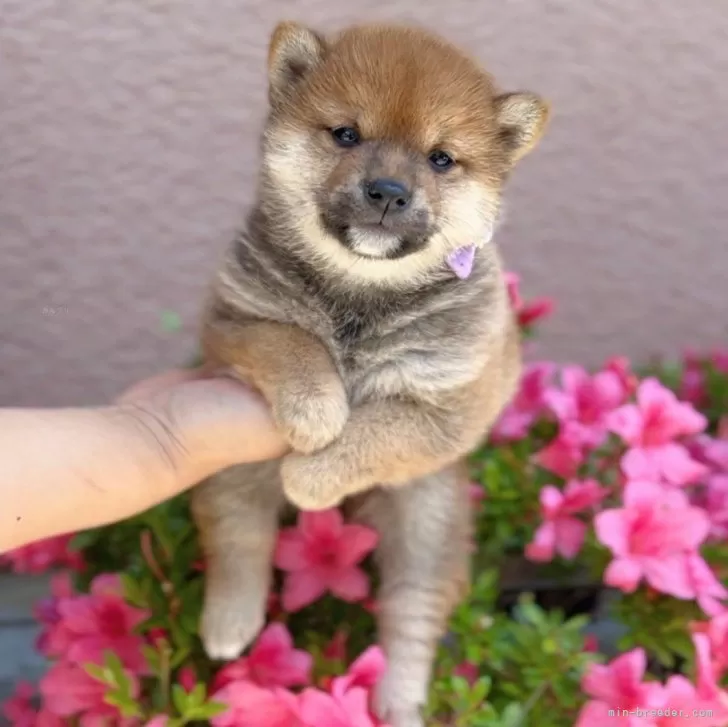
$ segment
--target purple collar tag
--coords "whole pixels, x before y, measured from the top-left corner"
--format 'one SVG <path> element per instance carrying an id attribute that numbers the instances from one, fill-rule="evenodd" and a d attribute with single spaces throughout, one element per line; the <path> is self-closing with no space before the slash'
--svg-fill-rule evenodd
<path id="1" fill-rule="evenodd" d="M 458 278 L 463 279 L 467 279 L 471 274 L 473 266 L 476 248 L 475 244 L 459 248 L 451 253 L 447 259 L 448 265 Z"/>

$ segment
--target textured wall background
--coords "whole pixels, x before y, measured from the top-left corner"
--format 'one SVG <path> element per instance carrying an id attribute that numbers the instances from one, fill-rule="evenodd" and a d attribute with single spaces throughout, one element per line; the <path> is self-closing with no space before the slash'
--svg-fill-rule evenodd
<path id="1" fill-rule="evenodd" d="M 327 29 L 360 19 L 395 19 L 429 24 L 477 54 L 506 86 L 536 89 L 552 100 L 556 116 L 542 148 L 523 164 L 510 187 L 510 213 L 499 237 L 509 264 L 523 275 L 527 294 L 557 295 L 559 313 L 545 331 L 541 353 L 594 363 L 619 350 L 642 358 L 657 352 L 673 353 L 682 345 L 708 346 L 728 341 L 725 282 L 728 271 L 728 133 L 728 6 L 720 2 L 531 0 L 423 2 L 419 0 L 368 0 L 364 16 L 351 6 L 329 0 L 0 0 L 0 404 L 59 404 L 97 402 L 112 395 L 134 379 L 180 361 L 190 350 L 201 291 L 220 249 L 232 233 L 249 198 L 265 91 L 264 60 L 268 34 L 278 19 L 290 16 Z M 158 318 L 162 309 L 178 310 L 186 324 L 184 334 L 163 333 Z"/>

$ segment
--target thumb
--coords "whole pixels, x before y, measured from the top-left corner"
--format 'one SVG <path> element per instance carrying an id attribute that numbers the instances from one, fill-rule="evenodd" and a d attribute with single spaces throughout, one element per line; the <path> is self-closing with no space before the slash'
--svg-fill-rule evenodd
<path id="1" fill-rule="evenodd" d="M 164 384 L 141 387 L 126 393 L 118 406 L 135 412 L 148 425 L 150 419 L 155 421 L 154 437 L 163 448 L 174 453 L 175 461 L 184 460 L 178 471 L 191 473 L 198 481 L 232 465 L 274 459 L 286 453 L 287 445 L 277 430 L 267 404 L 261 395 L 239 382 L 226 378 L 204 378 L 176 375 L 155 381 Z M 179 483 L 183 487 L 194 483 Z M 165 438 L 170 448 L 164 447 Z"/>

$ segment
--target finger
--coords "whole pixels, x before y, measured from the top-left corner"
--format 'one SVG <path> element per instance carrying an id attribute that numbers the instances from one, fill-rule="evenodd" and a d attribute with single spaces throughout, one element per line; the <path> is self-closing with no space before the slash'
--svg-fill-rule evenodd
<path id="1" fill-rule="evenodd" d="M 190 381 L 205 379 L 210 377 L 210 371 L 206 368 L 199 368 L 195 369 L 173 369 L 151 377 L 135 384 L 115 399 L 115 403 L 124 403 L 141 399 L 164 389 Z"/>
<path id="2" fill-rule="evenodd" d="M 222 377 L 208 380 L 192 381 L 157 393 L 148 400 L 168 419 L 172 428 L 185 444 L 186 451 L 195 464 L 216 463 L 217 469 L 245 462 L 255 462 L 280 457 L 288 451 L 288 445 L 278 431 L 267 403 L 261 395 L 244 384 L 229 378 Z"/>

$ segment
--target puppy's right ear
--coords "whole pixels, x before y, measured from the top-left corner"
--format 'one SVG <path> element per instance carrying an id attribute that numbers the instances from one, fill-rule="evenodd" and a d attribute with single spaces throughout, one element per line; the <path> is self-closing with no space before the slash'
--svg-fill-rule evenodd
<path id="1" fill-rule="evenodd" d="M 271 106 L 276 107 L 290 95 L 295 87 L 323 58 L 326 48 L 325 40 L 316 32 L 295 22 L 285 21 L 278 24 L 273 33 L 270 42 L 268 56 L 269 96 Z"/>

